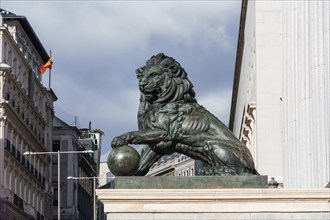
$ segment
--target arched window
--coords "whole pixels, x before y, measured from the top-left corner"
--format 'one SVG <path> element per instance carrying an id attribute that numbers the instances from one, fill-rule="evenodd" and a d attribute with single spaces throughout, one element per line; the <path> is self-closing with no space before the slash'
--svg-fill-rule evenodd
<path id="1" fill-rule="evenodd" d="M 13 170 L 11 170 L 10 173 L 10 187 L 11 191 L 15 192 L 15 178 Z"/>
<path id="2" fill-rule="evenodd" d="M 29 184 L 28 197 L 28 203 L 30 203 L 31 205 L 32 199 L 32 193 L 31 184 Z"/>
<path id="3" fill-rule="evenodd" d="M 24 196 L 23 197 L 24 201 L 28 202 L 28 197 L 27 184 L 24 184 Z M 27 182 L 25 181 L 24 181 L 25 183 Z"/>
<path id="4" fill-rule="evenodd" d="M 6 188 L 9 188 L 9 183 L 10 185 L 9 181 L 10 183 L 10 178 L 8 166 L 5 166 L 4 171 L 4 175 L 5 173 L 4 178 L 4 183 Z"/>
<path id="5" fill-rule="evenodd" d="M 43 215 L 44 214 L 43 211 L 43 198 L 40 199 L 39 212 Z"/>
<path id="6" fill-rule="evenodd" d="M 18 184 L 17 182 L 18 186 L 18 190 L 17 195 L 20 195 L 18 196 L 22 198 L 22 186 L 23 188 L 22 183 L 22 179 L 21 178 L 22 177 L 18 178 Z"/>
<path id="7" fill-rule="evenodd" d="M 33 190 L 32 197 L 32 203 L 31 201 L 32 206 L 36 208 L 36 194 L 35 190 Z"/>
<path id="8" fill-rule="evenodd" d="M 38 212 L 40 212 L 39 205 L 39 193 L 38 195 L 37 193 L 36 198 L 35 204 L 36 202 L 35 207 Z"/>

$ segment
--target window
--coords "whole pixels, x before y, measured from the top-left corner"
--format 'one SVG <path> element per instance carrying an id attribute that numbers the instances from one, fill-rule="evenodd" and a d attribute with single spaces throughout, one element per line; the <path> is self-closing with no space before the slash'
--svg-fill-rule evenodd
<path id="1" fill-rule="evenodd" d="M 10 188 L 13 192 L 15 190 L 15 186 L 14 179 L 13 171 L 11 169 L 10 174 Z"/>
<path id="2" fill-rule="evenodd" d="M 53 163 L 52 166 L 52 174 L 53 176 L 57 176 L 58 174 L 58 164 L 57 163 Z"/>
<path id="3" fill-rule="evenodd" d="M 39 207 L 39 209 L 42 214 L 43 212 L 43 200 L 41 197 L 39 204 L 40 202 Z"/>
<path id="4" fill-rule="evenodd" d="M 5 179 L 4 182 L 6 187 L 9 187 L 9 183 L 10 179 L 8 167 L 5 167 L 4 171 L 5 175 L 4 174 Z"/>
<path id="5" fill-rule="evenodd" d="M 10 49 L 8 52 L 8 56 L 7 60 L 9 65 L 12 66 L 12 52 Z"/>
<path id="6" fill-rule="evenodd" d="M 28 201 L 28 197 L 27 184 L 25 184 L 24 187 L 24 197 L 23 197 L 25 201 Z"/>
<path id="7" fill-rule="evenodd" d="M 23 187 L 23 183 L 22 179 L 20 179 L 19 184 L 19 190 L 18 194 L 22 199 L 24 196 Z"/>
<path id="8" fill-rule="evenodd" d="M 7 60 L 7 53 L 8 47 L 7 49 L 7 44 L 8 43 L 4 42 L 4 59 L 5 63 Z"/>
<path id="9" fill-rule="evenodd" d="M 54 140 L 53 143 L 53 152 L 56 152 L 60 150 L 60 140 Z"/>
<path id="10" fill-rule="evenodd" d="M 53 193 L 53 205 L 56 206 L 58 205 L 58 189 L 56 188 L 54 188 Z"/>
<path id="11" fill-rule="evenodd" d="M 36 208 L 35 201 L 36 201 L 35 198 L 35 191 L 33 191 L 32 194 L 32 198 L 31 205 Z"/>
<path id="12" fill-rule="evenodd" d="M 30 185 L 28 193 L 28 203 L 31 203 L 32 199 L 32 196 L 31 185 Z"/>

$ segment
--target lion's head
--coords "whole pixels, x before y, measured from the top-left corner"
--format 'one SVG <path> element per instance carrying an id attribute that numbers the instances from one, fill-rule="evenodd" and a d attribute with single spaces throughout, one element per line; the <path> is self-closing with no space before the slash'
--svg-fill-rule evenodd
<path id="1" fill-rule="evenodd" d="M 168 103 L 178 101 L 195 102 L 195 94 L 192 83 L 188 80 L 186 72 L 176 60 L 163 54 L 164 53 L 160 53 L 153 56 L 146 62 L 146 66 L 144 66 L 136 70 L 137 77 L 139 81 L 139 88 L 143 97 L 141 98 L 150 104 L 163 103 Z"/>

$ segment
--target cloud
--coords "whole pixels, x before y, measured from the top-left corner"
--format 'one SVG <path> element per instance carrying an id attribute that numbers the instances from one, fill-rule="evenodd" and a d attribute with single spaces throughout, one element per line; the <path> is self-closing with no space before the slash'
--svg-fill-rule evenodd
<path id="1" fill-rule="evenodd" d="M 107 48 L 113 53 L 119 53 L 130 50 L 133 48 L 143 48 L 148 47 L 148 41 L 154 37 L 158 37 L 179 43 L 186 46 L 194 46 L 194 43 L 199 40 L 208 42 L 219 46 L 224 49 L 228 49 L 229 45 L 229 39 L 225 30 L 226 23 L 237 9 L 239 2 L 213 1 L 209 2 L 195 1 L 189 2 L 159 1 L 161 2 L 143 1 L 116 2 L 110 1 L 81 2 L 71 1 L 33 1 L 26 4 L 15 4 L 13 12 L 17 14 L 23 14 L 30 20 L 32 24 L 38 31 L 38 35 L 42 36 L 42 40 L 50 44 L 54 44 L 71 51 L 67 51 L 70 55 L 82 46 L 86 47 Z M 8 1 L 2 5 L 11 5 Z M 50 37 L 53 41 L 48 41 Z M 56 39 L 62 39 L 57 42 Z"/>
<path id="2" fill-rule="evenodd" d="M 56 113 L 68 123 L 74 122 L 74 116 L 78 116 L 81 126 L 86 128 L 91 120 L 93 128 L 99 128 L 105 132 L 103 147 L 104 151 L 108 150 L 111 139 L 115 136 L 128 131 L 137 129 L 136 117 L 138 105 L 139 93 L 134 72 L 136 68 L 142 66 L 151 55 L 160 52 L 164 52 L 178 60 L 187 71 L 190 79 L 194 83 L 199 102 L 205 106 L 225 123 L 229 117 L 231 88 L 234 64 L 240 5 L 240 1 L 26 1 L 3 1 L 1 7 L 19 15 L 25 15 L 44 46 L 47 50 L 52 49 L 54 65 L 52 71 L 52 87 L 59 99 L 56 103 Z M 47 85 L 48 79 L 45 73 L 43 82 Z"/>
<path id="3" fill-rule="evenodd" d="M 66 89 L 61 96 L 67 98 L 63 98 L 60 103 L 55 105 L 61 109 L 68 109 L 67 110 L 72 109 L 75 111 L 69 114 L 63 114 L 63 117 L 66 117 L 66 123 L 73 119 L 72 114 L 79 117 L 82 127 L 87 127 L 89 121 L 92 121 L 98 128 L 102 130 L 106 129 L 105 133 L 109 135 L 108 130 L 114 131 L 121 127 L 123 128 L 130 127 L 129 124 L 136 124 L 136 113 L 131 112 L 137 112 L 139 97 L 139 93 L 136 89 L 124 88 L 118 91 L 113 95 L 105 93 L 100 93 L 99 90 L 92 88 L 94 87 L 85 88 L 74 86 L 74 81 L 66 80 L 62 80 L 61 87 Z M 67 90 L 69 90 L 69 94 L 65 94 Z"/>
<path id="4" fill-rule="evenodd" d="M 232 91 L 228 89 L 224 90 L 221 90 L 213 92 L 210 92 L 199 98 L 199 104 L 203 105 L 206 108 L 219 119 L 225 124 L 228 125 L 229 119 L 229 114 L 231 102 Z"/>

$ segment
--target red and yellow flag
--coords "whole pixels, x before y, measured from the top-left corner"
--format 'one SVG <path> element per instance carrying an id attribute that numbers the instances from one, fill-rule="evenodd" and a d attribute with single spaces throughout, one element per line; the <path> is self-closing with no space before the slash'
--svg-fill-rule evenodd
<path id="1" fill-rule="evenodd" d="M 52 61 L 52 57 L 50 56 L 49 60 L 44 64 L 39 67 L 39 69 L 42 74 L 45 73 L 45 72 L 47 68 L 51 69 L 52 67 L 53 62 Z"/>

